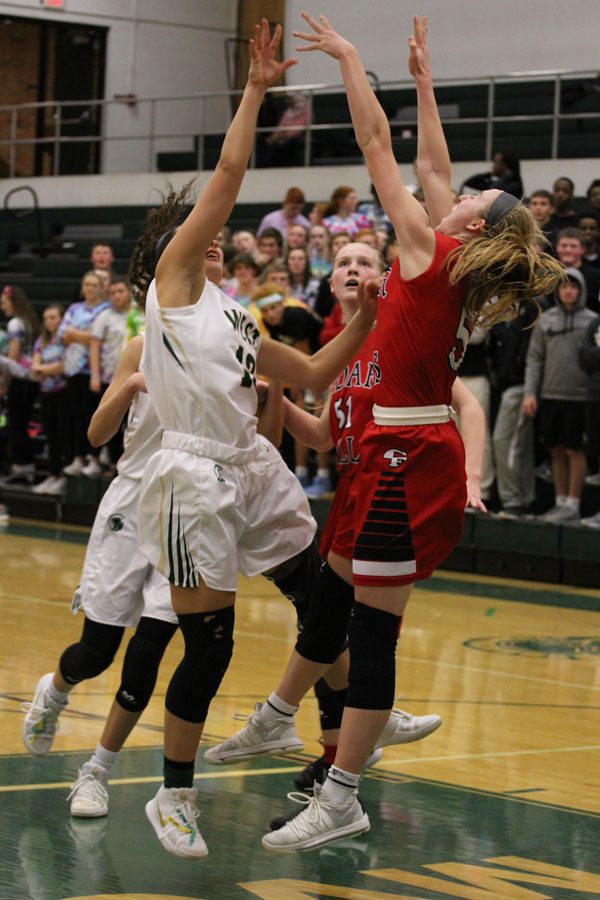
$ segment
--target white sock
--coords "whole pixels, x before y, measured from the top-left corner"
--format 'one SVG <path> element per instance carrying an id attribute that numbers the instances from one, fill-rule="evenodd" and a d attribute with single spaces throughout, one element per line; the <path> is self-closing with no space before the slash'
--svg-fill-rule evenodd
<path id="1" fill-rule="evenodd" d="M 108 772 L 118 757 L 118 752 L 106 750 L 99 742 L 89 762 L 94 766 L 99 766 Z"/>
<path id="2" fill-rule="evenodd" d="M 290 704 L 283 700 L 274 691 L 267 699 L 261 710 L 261 713 L 268 718 L 285 716 L 292 717 L 296 712 L 298 707 Z"/>
<path id="3" fill-rule="evenodd" d="M 317 477 L 321 478 L 325 480 L 329 480 L 329 469 L 327 468 L 319 468 L 317 472 Z"/>
<path id="4" fill-rule="evenodd" d="M 303 477 L 307 477 L 308 473 L 308 468 L 305 466 L 297 466 L 299 465 L 295 466 L 295 473 L 298 478 Z"/>
<path id="5" fill-rule="evenodd" d="M 567 499 L 568 499 L 566 495 L 556 495 L 555 500 L 555 504 L 560 507 L 565 506 L 567 503 Z"/>
<path id="6" fill-rule="evenodd" d="M 350 773 L 332 765 L 330 768 L 326 779 L 321 790 L 321 797 L 336 805 L 347 803 L 357 790 L 360 780 L 360 775 Z"/>
<path id="7" fill-rule="evenodd" d="M 571 509 L 579 511 L 580 506 L 580 502 L 578 497 L 567 496 L 565 500 L 565 504 L 564 505 Z"/>
<path id="8" fill-rule="evenodd" d="M 47 690 L 47 694 L 50 700 L 58 704 L 63 705 L 67 702 L 69 694 L 69 690 L 66 693 L 58 691 L 53 682 L 51 682 Z"/>

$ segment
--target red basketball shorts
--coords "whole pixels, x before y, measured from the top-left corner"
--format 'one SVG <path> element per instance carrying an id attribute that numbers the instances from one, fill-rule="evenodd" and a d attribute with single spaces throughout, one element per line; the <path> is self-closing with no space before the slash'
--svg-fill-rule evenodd
<path id="1" fill-rule="evenodd" d="M 325 561 L 330 551 L 346 559 L 351 560 L 353 556 L 355 533 L 355 495 L 354 488 L 355 476 L 359 473 L 357 464 L 352 464 L 348 469 L 343 471 L 337 485 L 333 502 L 321 535 L 320 544 L 320 555 Z"/>
<path id="2" fill-rule="evenodd" d="M 394 427 L 370 423 L 361 439 L 360 462 L 355 487 L 353 578 L 355 584 L 391 586 L 406 584 L 429 577 L 435 568 L 445 560 L 462 535 L 466 490 L 464 445 L 453 421 L 440 424 Z"/>

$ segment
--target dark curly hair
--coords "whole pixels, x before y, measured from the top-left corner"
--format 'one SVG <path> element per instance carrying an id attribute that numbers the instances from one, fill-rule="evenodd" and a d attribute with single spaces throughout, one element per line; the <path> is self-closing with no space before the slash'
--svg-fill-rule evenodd
<path id="1" fill-rule="evenodd" d="M 40 322 L 24 290 L 17 286 L 7 285 L 2 288 L 2 292 L 7 294 L 12 305 L 13 312 L 13 316 L 21 318 L 29 334 L 35 339 L 40 333 Z"/>
<path id="2" fill-rule="evenodd" d="M 134 299 L 143 310 L 147 292 L 155 273 L 156 267 L 161 254 L 175 233 L 176 229 L 186 217 L 195 198 L 195 189 L 196 177 L 182 187 L 178 194 L 171 184 L 160 207 L 150 209 L 147 214 L 144 228 L 133 251 L 128 277 Z"/>

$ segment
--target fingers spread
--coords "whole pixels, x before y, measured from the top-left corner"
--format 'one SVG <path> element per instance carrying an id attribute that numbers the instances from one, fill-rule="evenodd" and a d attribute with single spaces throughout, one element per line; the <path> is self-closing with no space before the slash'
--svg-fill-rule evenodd
<path id="1" fill-rule="evenodd" d="M 282 28 L 280 24 L 277 24 L 272 37 L 270 44 L 271 49 L 276 50 L 280 43 L 282 35 Z"/>
<path id="2" fill-rule="evenodd" d="M 320 33 L 322 30 L 321 26 L 316 22 L 316 20 L 311 17 L 307 12 L 303 11 L 301 14 L 307 23 L 313 28 L 315 32 Z"/>
<path id="3" fill-rule="evenodd" d="M 320 36 L 312 34 L 296 31 L 292 32 L 293 36 L 303 39 L 307 41 L 318 41 Z"/>

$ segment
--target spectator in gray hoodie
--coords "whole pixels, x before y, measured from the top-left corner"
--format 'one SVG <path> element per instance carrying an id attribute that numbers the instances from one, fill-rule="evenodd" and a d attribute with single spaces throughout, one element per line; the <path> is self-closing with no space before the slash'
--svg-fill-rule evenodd
<path id="1" fill-rule="evenodd" d="M 588 325 L 579 352 L 579 362 L 581 367 L 589 376 L 586 410 L 586 428 L 587 454 L 589 458 L 597 461 L 600 457 L 600 316 L 596 316 Z M 595 529 L 600 529 L 600 510 L 592 516 L 582 520 L 582 524 Z M 595 485 L 600 485 L 600 476 L 596 474 L 586 478 L 586 482 Z"/>
<path id="2" fill-rule="evenodd" d="M 545 520 L 560 523 L 580 519 L 579 508 L 587 464 L 584 449 L 585 409 L 589 378 L 579 365 L 578 355 L 587 326 L 597 317 L 586 306 L 587 293 L 584 278 L 578 269 L 566 268 L 564 281 L 557 289 L 555 306 L 543 313 L 532 334 L 527 356 L 523 405 L 523 412 L 533 417 L 536 413 L 540 395 L 540 422 L 543 442 L 551 454 L 556 506 L 544 515 Z"/>

